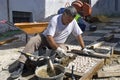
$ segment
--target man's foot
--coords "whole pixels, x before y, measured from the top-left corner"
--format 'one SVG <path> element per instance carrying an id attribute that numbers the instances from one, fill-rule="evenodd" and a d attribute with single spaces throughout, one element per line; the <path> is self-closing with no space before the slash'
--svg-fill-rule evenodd
<path id="1" fill-rule="evenodd" d="M 10 77 L 13 78 L 17 78 L 22 74 L 24 66 L 24 63 L 20 62 L 19 63 L 16 70 L 11 73 Z"/>

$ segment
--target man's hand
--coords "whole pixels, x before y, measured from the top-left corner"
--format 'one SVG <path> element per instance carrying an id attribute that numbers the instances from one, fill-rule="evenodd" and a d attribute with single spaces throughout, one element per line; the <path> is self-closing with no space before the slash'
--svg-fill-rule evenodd
<path id="1" fill-rule="evenodd" d="M 95 53 L 94 52 L 94 51 L 90 49 L 85 48 L 81 50 L 84 51 L 82 52 L 88 55 Z"/>
<path id="2" fill-rule="evenodd" d="M 63 49 L 59 47 L 56 49 L 56 51 L 60 57 L 62 57 L 66 56 L 65 53 L 66 55 L 66 51 Z"/>

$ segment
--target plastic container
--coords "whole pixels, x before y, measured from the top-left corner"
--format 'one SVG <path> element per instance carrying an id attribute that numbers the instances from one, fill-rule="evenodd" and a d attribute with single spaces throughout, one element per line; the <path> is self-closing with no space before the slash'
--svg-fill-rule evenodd
<path id="1" fill-rule="evenodd" d="M 38 67 L 35 71 L 35 74 L 38 78 L 38 80 L 63 80 L 63 77 L 65 72 L 65 68 L 62 66 L 58 64 L 54 64 L 54 66 L 55 70 L 59 70 L 55 72 L 57 72 L 55 76 L 49 77 L 50 76 L 45 77 L 45 75 L 43 78 L 43 74 L 39 72 L 44 72 L 41 70 L 47 70 L 47 65 L 42 66 Z"/>
<path id="2" fill-rule="evenodd" d="M 77 1 L 72 2 L 72 7 L 73 5 L 76 9 L 78 13 L 79 12 L 82 10 L 83 3 L 82 2 L 77 0 Z"/>

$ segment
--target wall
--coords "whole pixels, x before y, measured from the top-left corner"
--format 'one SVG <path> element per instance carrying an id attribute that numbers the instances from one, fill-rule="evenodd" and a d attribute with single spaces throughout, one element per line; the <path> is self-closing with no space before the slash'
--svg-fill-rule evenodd
<path id="1" fill-rule="evenodd" d="M 101 15 L 114 16 L 120 16 L 120 7 L 119 3 L 120 5 L 120 0 L 91 0 L 92 14 L 93 15 Z"/>
<path id="2" fill-rule="evenodd" d="M 12 11 L 19 11 L 28 12 L 32 12 L 33 14 L 33 21 L 48 21 L 52 16 L 53 15 L 57 14 L 58 9 L 62 8 L 60 7 L 65 7 L 65 4 L 68 2 L 71 4 L 72 1 L 76 1 L 74 0 L 56 0 L 58 1 L 54 0 L 9 0 L 9 14 L 11 23 L 13 21 L 12 18 L 13 18 Z M 0 4 L 3 4 L 1 5 L 0 6 L 0 11 L 2 8 L 2 11 L 5 11 L 0 14 L 0 15 L 1 16 L 3 16 L 3 19 L 6 19 L 7 18 L 7 14 L 6 10 L 7 12 L 7 8 L 6 1 L 8 0 L 0 0 Z M 1 14 L 5 14 L 3 15 L 1 15 Z"/>
<path id="3" fill-rule="evenodd" d="M 7 19 L 7 1 L 5 0 L 0 0 L 0 20 Z"/>
<path id="4" fill-rule="evenodd" d="M 50 19 L 53 15 L 57 14 L 58 9 L 62 8 L 60 7 L 65 7 L 65 4 L 68 2 L 71 4 L 72 1 L 76 1 L 74 0 L 56 0 L 58 1 L 54 0 L 10 0 L 10 10 L 11 8 L 10 13 L 11 11 L 10 16 L 13 16 L 12 15 L 12 11 L 21 11 L 32 12 L 33 14 L 33 21 L 49 21 Z M 12 17 L 11 17 L 11 21 L 12 21 Z"/>
<path id="5" fill-rule="evenodd" d="M 72 2 L 76 0 L 56 0 L 58 1 L 54 0 L 46 0 L 45 9 L 45 18 L 49 20 L 53 15 L 57 14 L 57 12 L 62 6 L 62 8 L 67 7 L 65 6 L 71 5 Z M 67 3 L 68 5 L 66 5 Z M 70 4 L 68 4 L 68 3 L 69 3 Z"/>
<path id="6" fill-rule="evenodd" d="M 13 22 L 13 18 L 12 11 L 17 11 L 26 12 L 30 12 L 32 13 L 33 21 L 33 22 L 36 21 L 38 22 L 43 21 L 49 21 L 53 15 L 56 15 L 59 8 L 60 9 L 61 7 L 65 7 L 65 5 L 68 1 L 70 5 L 71 3 L 72 2 L 76 0 L 0 0 L 0 20 L 10 20 L 10 22 Z M 0 33 L 3 32 L 7 31 L 12 29 L 13 30 L 15 29 L 11 26 L 9 26 L 5 24 L 0 24 Z M 7 5 L 7 1 L 9 2 L 9 6 L 8 6 Z M 11 17 L 8 18 L 8 15 Z M 9 11 L 9 15 L 8 13 L 8 9 Z M 9 7 L 9 9 L 7 8 Z"/>
<path id="7" fill-rule="evenodd" d="M 12 18 L 12 11 L 19 11 L 32 12 L 33 14 L 33 21 L 48 21 L 53 15 L 57 14 L 58 9 L 62 8 L 60 7 L 65 7 L 65 5 L 68 1 L 71 4 L 72 1 L 76 1 L 74 0 L 8 0 L 9 2 L 10 14 L 9 12 L 10 18 L 11 23 L 13 21 Z M 93 17 L 95 15 L 106 15 L 111 16 L 120 15 L 120 0 L 89 0 L 92 8 L 92 13 Z M 7 4 L 7 0 L 0 0 L 0 20 L 4 19 L 8 20 Z"/>
<path id="8" fill-rule="evenodd" d="M 3 20 L 8 20 L 7 9 L 7 1 L 5 0 L 0 0 L 0 21 Z M 0 23 L 0 33 L 4 32 L 10 29 L 9 28 L 6 24 L 5 24 Z"/>
<path id="9" fill-rule="evenodd" d="M 45 14 L 45 0 L 10 0 L 10 10 L 11 22 L 12 20 L 12 11 L 19 11 L 28 12 L 32 12 L 33 14 L 33 21 L 40 21 L 40 19 L 43 19 Z"/>

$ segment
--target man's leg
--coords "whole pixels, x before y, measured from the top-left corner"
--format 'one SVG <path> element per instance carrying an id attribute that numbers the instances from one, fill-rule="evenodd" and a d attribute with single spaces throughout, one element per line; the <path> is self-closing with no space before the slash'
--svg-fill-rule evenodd
<path id="1" fill-rule="evenodd" d="M 34 53 L 36 49 L 37 50 L 38 49 L 41 43 L 41 38 L 39 34 L 34 37 L 32 37 L 26 45 L 23 51 L 23 53 Z M 18 62 L 19 62 L 17 67 L 15 71 L 12 73 L 11 72 L 11 77 L 14 78 L 15 78 L 19 77 L 22 73 L 24 66 L 25 63 L 27 59 L 27 56 L 23 54 L 21 54 L 18 60 Z"/>

